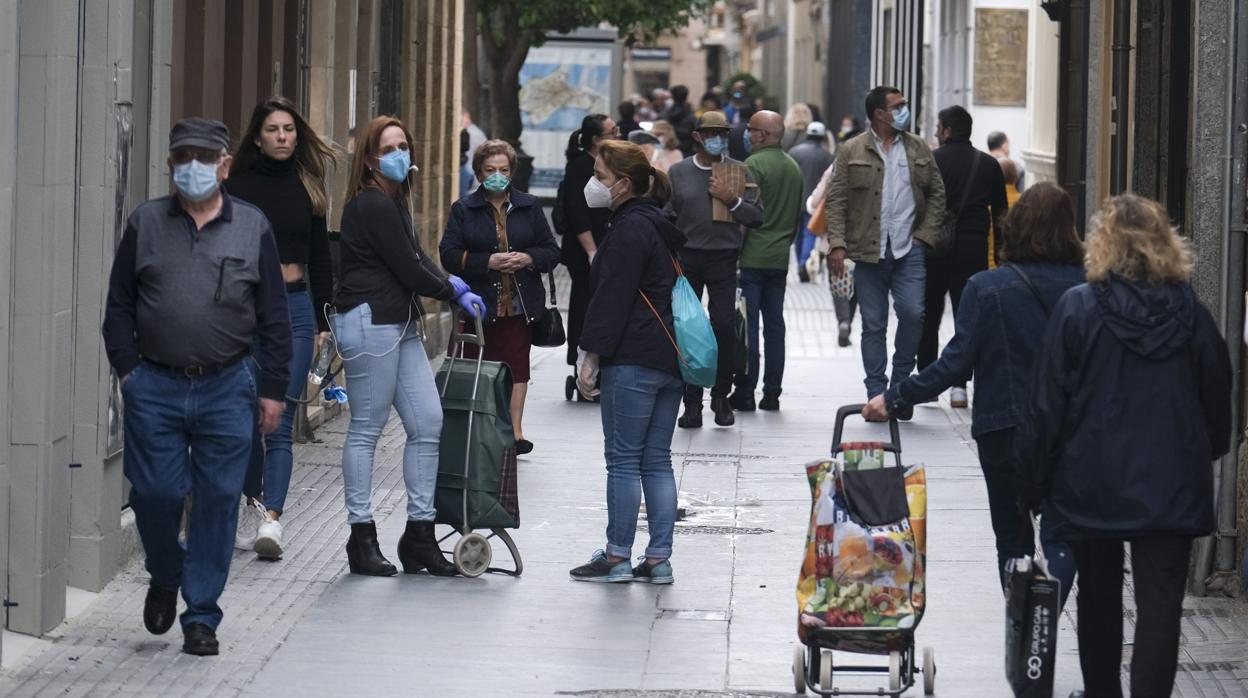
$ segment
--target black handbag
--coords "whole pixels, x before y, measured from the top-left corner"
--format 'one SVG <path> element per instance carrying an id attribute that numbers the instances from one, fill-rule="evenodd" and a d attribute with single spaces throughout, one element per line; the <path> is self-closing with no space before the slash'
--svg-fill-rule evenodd
<path id="1" fill-rule="evenodd" d="M 531 328 L 532 342 L 533 346 L 548 347 L 559 347 L 566 343 L 566 335 L 561 314 L 556 305 L 556 291 L 553 273 L 548 273 L 550 302 L 543 315 Z"/>
<path id="2" fill-rule="evenodd" d="M 957 209 L 953 210 L 947 209 L 939 231 L 939 235 L 927 255 L 933 258 L 942 258 L 948 256 L 953 250 L 956 245 L 957 225 L 967 200 L 969 192 L 973 185 L 980 161 L 980 152 L 974 149 L 974 160 Z"/>

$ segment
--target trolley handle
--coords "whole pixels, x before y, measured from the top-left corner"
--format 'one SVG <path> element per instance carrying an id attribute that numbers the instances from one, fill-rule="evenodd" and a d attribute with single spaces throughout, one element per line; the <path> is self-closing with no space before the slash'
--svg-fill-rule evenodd
<path id="1" fill-rule="evenodd" d="M 456 331 L 452 333 L 452 342 L 456 344 L 470 343 L 482 348 L 484 348 L 484 336 L 483 323 L 480 316 L 473 317 L 475 324 L 475 334 Z M 453 326 L 458 327 L 458 322 Z"/>
<path id="2" fill-rule="evenodd" d="M 844 422 L 848 416 L 860 414 L 866 406 L 865 404 L 853 404 L 840 407 L 837 412 L 834 427 L 833 439 L 831 449 L 832 457 L 844 451 L 842 440 Z M 894 454 L 897 465 L 901 467 L 901 449 L 899 424 L 896 418 L 890 415 L 889 424 L 891 442 L 882 444 L 883 451 Z"/>

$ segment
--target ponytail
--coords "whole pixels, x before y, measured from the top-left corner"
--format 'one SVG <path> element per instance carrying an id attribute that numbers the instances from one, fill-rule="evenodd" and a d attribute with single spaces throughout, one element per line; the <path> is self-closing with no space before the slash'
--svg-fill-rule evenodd
<path id="1" fill-rule="evenodd" d="M 565 153 L 566 158 L 570 161 L 582 152 L 579 143 L 582 130 L 577 128 L 570 136 Z"/>
<path id="2" fill-rule="evenodd" d="M 647 195 L 648 197 L 653 199 L 660 207 L 664 207 L 671 199 L 672 195 L 672 190 L 670 180 L 667 174 L 652 167 L 651 170 L 651 183 Z"/>

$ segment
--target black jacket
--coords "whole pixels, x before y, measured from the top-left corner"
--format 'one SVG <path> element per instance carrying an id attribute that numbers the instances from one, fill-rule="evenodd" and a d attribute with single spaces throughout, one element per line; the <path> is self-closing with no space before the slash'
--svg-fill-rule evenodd
<path id="1" fill-rule="evenodd" d="M 950 211 L 956 211 L 967 187 L 971 187 L 959 219 L 957 229 L 959 233 L 975 233 L 987 236 L 990 221 L 989 210 L 991 208 L 991 219 L 997 223 L 996 230 L 1000 230 L 1000 223 L 1007 211 L 1007 201 L 1004 179 L 1000 166 L 995 158 L 974 148 L 967 139 L 951 140 L 933 152 L 944 182 L 946 207 Z M 974 159 L 980 159 L 974 182 L 968 182 Z"/>
<path id="2" fill-rule="evenodd" d="M 560 260 L 565 265 L 572 276 L 583 276 L 589 273 L 588 257 L 576 236 L 590 230 L 596 245 L 602 245 L 611 211 L 605 208 L 591 209 L 585 201 L 584 188 L 593 175 L 594 157 L 583 151 L 567 163 L 564 177 L 557 191 L 559 215 L 555 217 L 556 232 L 563 237 Z"/>
<path id="3" fill-rule="evenodd" d="M 684 243 L 684 235 L 664 214 L 654 201 L 648 198 L 636 198 L 625 202 L 614 212 L 609 223 L 609 234 L 595 256 L 590 275 L 592 296 L 579 342 L 580 348 L 600 356 L 600 365 L 638 365 L 681 376 L 673 340 L 672 290 L 676 280 L 674 257 Z"/>
<path id="4" fill-rule="evenodd" d="M 483 188 L 479 188 L 453 204 L 440 246 L 441 264 L 450 273 L 460 275 L 486 303 L 488 323 L 497 318 L 498 296 L 502 273 L 488 268 L 489 258 L 500 249 L 492 204 L 487 201 Z M 543 211 L 536 198 L 528 193 L 512 189 L 507 217 L 506 234 L 509 251 L 528 253 L 533 259 L 533 267 L 513 274 L 522 307 L 529 323 L 535 322 L 545 314 L 545 291 L 540 275 L 550 271 L 557 265 L 560 251 L 551 233 Z"/>
<path id="5" fill-rule="evenodd" d="M 431 297 L 440 300 L 450 300 L 455 294 L 447 276 L 422 249 L 416 237 L 411 217 L 402 202 L 377 189 L 369 188 L 355 195 L 344 207 L 341 225 L 341 279 L 335 302 L 338 312 L 344 313 L 363 303 L 369 303 L 374 325 L 405 323 L 423 312 L 418 296 Z"/>
<path id="6" fill-rule="evenodd" d="M 673 103 L 660 114 L 658 118 L 671 124 L 676 134 L 680 149 L 687 158 L 694 153 L 694 142 L 692 138 L 692 133 L 696 125 L 697 118 L 688 102 Z"/>
<path id="7" fill-rule="evenodd" d="M 1150 286 L 1113 277 L 1110 281 L 1078 285 L 1062 295 L 1046 328 L 1029 405 L 1029 418 L 1019 430 L 1020 493 L 1032 501 L 1047 490 L 1051 507 L 1063 527 L 1060 536 L 1069 539 L 1157 534 L 1205 535 L 1214 529 L 1212 461 L 1228 452 L 1231 434 L 1230 391 L 1232 380 L 1228 349 L 1207 309 L 1197 299 L 1189 284 Z"/>

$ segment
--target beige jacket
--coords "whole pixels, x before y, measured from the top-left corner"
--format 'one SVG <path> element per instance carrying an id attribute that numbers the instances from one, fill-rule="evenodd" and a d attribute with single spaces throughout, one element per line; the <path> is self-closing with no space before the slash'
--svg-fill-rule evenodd
<path id="1" fill-rule="evenodd" d="M 845 248 L 849 258 L 857 262 L 878 263 L 880 256 L 880 218 L 882 202 L 884 163 L 874 144 L 872 130 L 868 130 L 841 145 L 838 151 L 826 195 L 825 212 L 829 249 Z M 901 133 L 911 175 L 911 186 L 915 203 L 914 238 L 931 248 L 937 238 L 946 207 L 943 180 L 931 151 L 922 139 L 910 133 Z"/>

